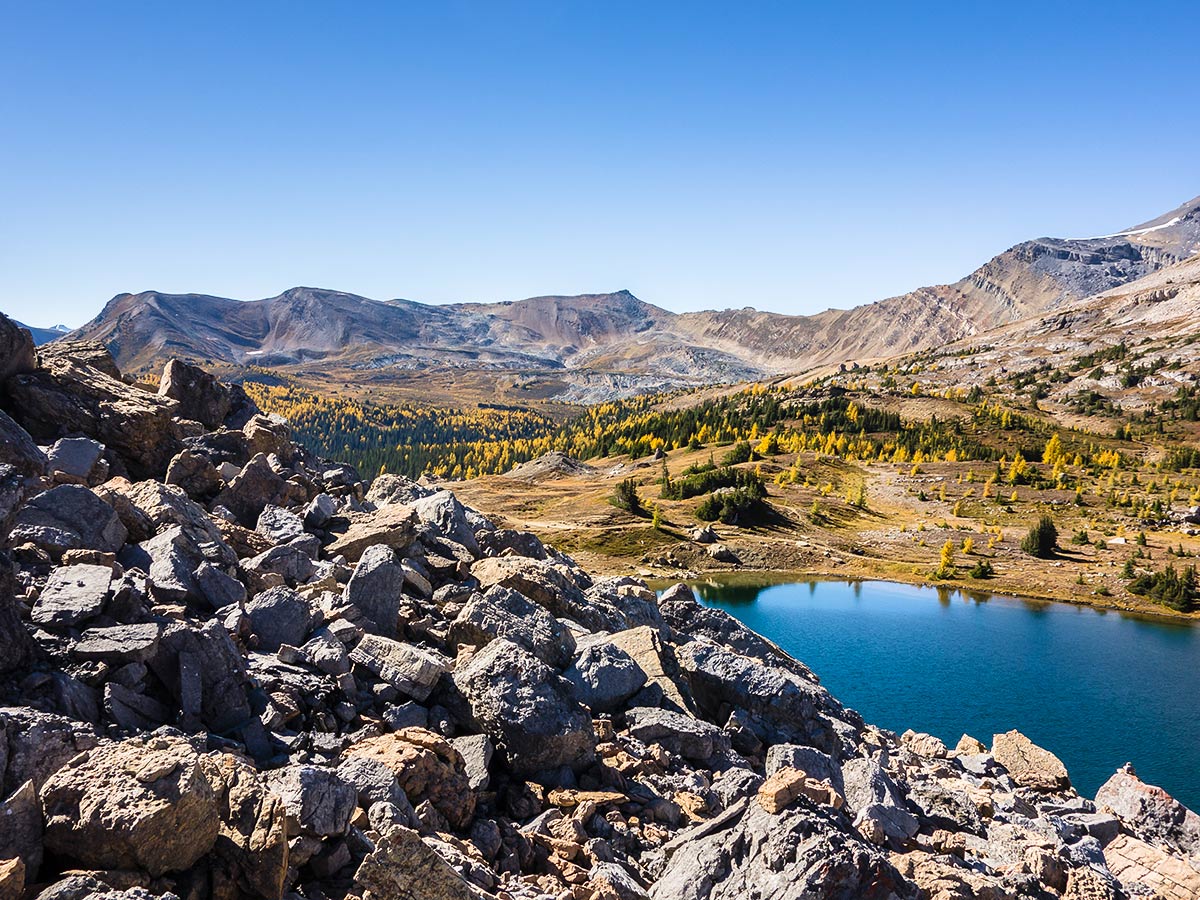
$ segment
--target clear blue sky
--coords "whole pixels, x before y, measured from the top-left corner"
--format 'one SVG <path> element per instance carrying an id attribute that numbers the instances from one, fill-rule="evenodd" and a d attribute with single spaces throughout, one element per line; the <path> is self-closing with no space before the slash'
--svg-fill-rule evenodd
<path id="1" fill-rule="evenodd" d="M 3 3 L 0 12 L 0 309 L 35 324 L 81 324 L 115 293 L 152 289 L 257 299 L 300 284 L 427 301 L 490 300 L 629 288 L 644 299 L 676 310 L 742 305 L 793 313 L 853 305 L 959 277 L 995 253 L 1029 236 L 1107 233 L 1146 220 L 1200 193 L 1200 116 L 1196 116 L 1198 7 L 1164 1 L 1145 8 L 1115 2 L 974 4 L 628 3 L 112 3 Z"/>

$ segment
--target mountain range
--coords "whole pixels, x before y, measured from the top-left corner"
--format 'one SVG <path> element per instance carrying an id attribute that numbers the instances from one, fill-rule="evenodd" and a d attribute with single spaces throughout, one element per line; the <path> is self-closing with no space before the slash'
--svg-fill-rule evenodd
<path id="1" fill-rule="evenodd" d="M 172 356 L 229 367 L 259 366 L 295 373 L 307 371 L 378 383 L 436 370 L 471 370 L 482 374 L 552 373 L 559 399 L 585 401 L 685 385 L 736 381 L 800 372 L 820 366 L 876 360 L 953 342 L 1048 313 L 1134 282 L 1200 253 L 1200 197 L 1152 220 L 1112 234 L 1080 238 L 1040 238 L 1012 246 L 957 282 L 920 289 L 847 310 L 832 309 L 812 316 L 783 315 L 746 308 L 676 314 L 640 300 L 629 292 L 538 297 L 512 302 L 431 305 L 405 300 L 378 301 L 334 290 L 298 286 L 269 299 L 242 301 L 200 294 L 167 294 L 154 291 L 114 296 L 97 317 L 69 336 L 105 342 L 124 371 L 148 370 Z"/>

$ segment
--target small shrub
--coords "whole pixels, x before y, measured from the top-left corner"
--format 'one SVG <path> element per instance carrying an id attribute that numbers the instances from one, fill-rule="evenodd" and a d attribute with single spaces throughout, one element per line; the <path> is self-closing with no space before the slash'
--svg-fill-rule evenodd
<path id="1" fill-rule="evenodd" d="M 628 478 L 618 483 L 612 501 L 615 506 L 635 515 L 643 515 L 645 510 L 638 493 L 636 481 L 632 478 Z"/>
<path id="2" fill-rule="evenodd" d="M 969 576 L 974 579 L 984 579 L 991 578 L 994 574 L 994 568 L 991 562 L 987 560 L 980 560 L 968 572 Z"/>
<path id="3" fill-rule="evenodd" d="M 1043 516 L 1029 531 L 1020 546 L 1022 551 L 1037 558 L 1048 559 L 1054 556 L 1057 545 L 1058 533 L 1053 521 L 1049 516 Z"/>

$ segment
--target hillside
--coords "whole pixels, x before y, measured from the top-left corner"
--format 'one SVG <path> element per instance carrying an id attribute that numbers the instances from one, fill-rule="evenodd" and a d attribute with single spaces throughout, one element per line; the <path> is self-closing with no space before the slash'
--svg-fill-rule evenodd
<path id="1" fill-rule="evenodd" d="M 509 403 L 544 398 L 589 402 L 692 385 L 745 381 L 832 365 L 881 359 L 959 340 L 1122 286 L 1200 252 L 1200 202 L 1199 198 L 1151 221 L 1111 235 L 1070 239 L 1042 238 L 1016 245 L 954 284 L 929 287 L 848 310 L 831 310 L 812 316 L 788 316 L 745 308 L 676 314 L 644 302 L 628 292 L 539 297 L 513 302 L 428 305 L 406 300 L 377 301 L 336 291 L 298 286 L 272 298 L 244 302 L 201 294 L 174 295 L 152 292 L 119 295 L 73 336 L 104 341 L 124 370 L 150 371 L 170 355 L 230 368 L 268 367 L 326 387 L 334 383 L 386 388 L 415 383 L 446 370 Z M 431 394 L 423 383 L 417 395 Z"/>

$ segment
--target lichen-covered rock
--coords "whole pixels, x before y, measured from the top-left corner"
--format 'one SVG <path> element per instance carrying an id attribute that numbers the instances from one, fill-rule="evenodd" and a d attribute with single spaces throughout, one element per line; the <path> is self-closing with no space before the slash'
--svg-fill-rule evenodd
<path id="1" fill-rule="evenodd" d="M 186 870 L 213 848 L 220 827 L 216 798 L 195 750 L 185 740 L 155 737 L 100 745 L 51 776 L 40 790 L 45 820 L 45 844 L 50 851 L 84 866 L 142 869 L 154 876 Z"/>

